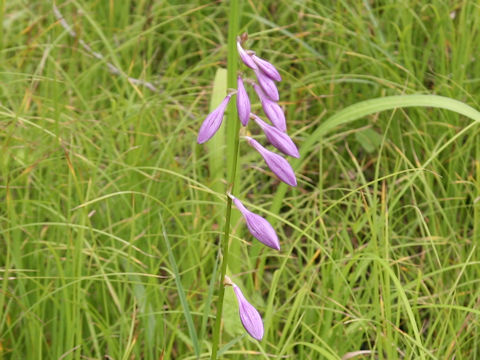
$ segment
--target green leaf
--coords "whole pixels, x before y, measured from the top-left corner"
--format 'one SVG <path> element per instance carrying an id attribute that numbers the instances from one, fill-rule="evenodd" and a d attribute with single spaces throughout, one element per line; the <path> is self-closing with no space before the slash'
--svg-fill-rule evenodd
<path id="1" fill-rule="evenodd" d="M 355 133 L 355 138 L 357 141 L 367 153 L 372 153 L 379 148 L 382 141 L 382 136 L 370 128 L 367 128 L 362 130 Z"/>
<path id="2" fill-rule="evenodd" d="M 362 118 L 366 116 L 387 110 L 392 110 L 397 108 L 416 107 L 430 107 L 449 110 L 465 116 L 480 124 L 480 112 L 468 105 L 457 100 L 446 97 L 434 95 L 400 95 L 398 96 L 390 96 L 363 101 L 350 106 L 336 113 L 324 122 L 309 136 L 306 139 L 300 148 L 300 159 L 296 159 L 292 162 L 292 166 L 295 170 L 299 170 L 306 155 L 310 153 L 323 136 L 333 129 L 340 125 L 349 123 Z M 273 201 L 271 209 L 272 213 L 278 214 L 280 208 L 287 189 L 286 185 L 282 183 L 279 187 Z"/>

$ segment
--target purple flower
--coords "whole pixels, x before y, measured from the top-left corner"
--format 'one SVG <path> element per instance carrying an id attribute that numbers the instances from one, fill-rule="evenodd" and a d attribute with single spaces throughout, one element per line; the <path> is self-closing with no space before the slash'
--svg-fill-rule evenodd
<path id="1" fill-rule="evenodd" d="M 241 212 L 246 222 L 248 228 L 250 232 L 254 237 L 265 245 L 272 248 L 276 250 L 280 250 L 280 246 L 278 238 L 276 232 L 268 221 L 259 215 L 256 214 L 247 209 L 239 200 L 232 195 L 229 195 L 233 201 L 235 205 Z"/>
<path id="2" fill-rule="evenodd" d="M 279 95 L 278 90 L 275 84 L 275 81 L 273 80 L 264 73 L 260 69 L 256 69 L 255 72 L 258 81 L 262 89 L 266 95 L 268 97 L 272 100 L 276 102 L 279 101 Z"/>
<path id="3" fill-rule="evenodd" d="M 270 151 L 265 148 L 259 143 L 255 140 L 249 137 L 246 137 L 250 145 L 256 149 L 262 156 L 270 169 L 275 173 L 280 180 L 291 186 L 296 186 L 297 184 L 296 178 L 293 170 L 288 161 L 281 156 Z"/>
<path id="4" fill-rule="evenodd" d="M 284 113 L 281 107 L 275 102 L 270 99 L 263 91 L 261 87 L 256 84 L 252 84 L 261 102 L 264 112 L 267 117 L 272 123 L 273 125 L 281 131 L 286 131 L 286 121 Z"/>
<path id="5" fill-rule="evenodd" d="M 257 68 L 257 66 L 250 55 L 243 49 L 239 41 L 237 41 L 237 50 L 241 59 L 246 66 L 254 70 L 258 69 Z"/>
<path id="6" fill-rule="evenodd" d="M 277 81 L 281 81 L 282 79 L 277 69 L 269 62 L 256 56 L 257 55 L 252 55 L 252 58 L 255 63 L 262 72 L 267 76 L 273 80 Z"/>
<path id="7" fill-rule="evenodd" d="M 208 115 L 202 124 L 198 134 L 197 141 L 200 145 L 201 144 L 209 140 L 217 131 L 221 125 L 223 118 L 224 113 L 232 94 L 228 94 L 217 108 Z"/>
<path id="8" fill-rule="evenodd" d="M 264 332 L 263 322 L 261 317 L 259 313 L 246 299 L 243 294 L 241 290 L 236 284 L 232 283 L 232 286 L 238 302 L 239 308 L 239 315 L 242 323 L 246 331 L 255 339 L 260 340 L 263 338 Z"/>
<path id="9" fill-rule="evenodd" d="M 244 85 L 242 78 L 238 75 L 237 82 L 237 96 L 236 100 L 238 115 L 241 122 L 243 126 L 247 126 L 249 119 L 251 107 L 249 98 Z"/>
<path id="10" fill-rule="evenodd" d="M 275 127 L 269 125 L 262 120 L 257 116 L 255 114 L 251 114 L 251 116 L 262 129 L 268 140 L 273 146 L 285 154 L 297 158 L 301 157 L 296 146 L 289 136 L 285 133 L 279 130 Z"/>

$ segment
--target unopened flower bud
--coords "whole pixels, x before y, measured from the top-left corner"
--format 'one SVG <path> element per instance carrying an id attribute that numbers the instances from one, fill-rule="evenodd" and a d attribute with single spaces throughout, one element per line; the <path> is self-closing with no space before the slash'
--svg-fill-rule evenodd
<path id="1" fill-rule="evenodd" d="M 290 137 L 286 133 L 279 130 L 275 127 L 269 125 L 262 120 L 255 114 L 251 114 L 251 116 L 262 129 L 269 142 L 276 148 L 285 154 L 297 158 L 301 157 L 296 146 Z"/>
<path id="2" fill-rule="evenodd" d="M 239 41 L 237 41 L 237 50 L 241 59 L 245 65 L 254 70 L 258 69 L 257 68 L 257 66 L 250 55 L 243 49 Z"/>
<path id="3" fill-rule="evenodd" d="M 285 115 L 282 108 L 276 102 L 272 100 L 267 96 L 259 85 L 253 83 L 253 86 L 260 100 L 265 114 L 275 127 L 281 131 L 286 131 L 286 122 Z"/>
<path id="4" fill-rule="evenodd" d="M 270 78 L 275 81 L 281 81 L 282 79 L 277 69 L 269 62 L 256 56 L 257 55 L 252 55 L 253 60 L 257 66 L 264 74 Z"/>
<path id="5" fill-rule="evenodd" d="M 255 72 L 258 81 L 262 89 L 266 95 L 267 96 L 272 100 L 276 102 L 279 101 L 279 95 L 278 90 L 275 84 L 275 81 L 263 73 L 260 69 L 256 69 Z"/>
<path id="6" fill-rule="evenodd" d="M 278 238 L 276 232 L 268 221 L 259 215 L 256 214 L 247 209 L 240 201 L 232 195 L 230 195 L 235 205 L 241 212 L 245 220 L 250 233 L 258 240 L 263 243 L 263 244 L 276 250 L 280 250 L 280 246 Z"/>
<path id="7" fill-rule="evenodd" d="M 250 101 L 243 82 L 242 78 L 238 75 L 237 82 L 237 96 L 236 100 L 238 115 L 241 122 L 243 126 L 247 126 L 249 120 L 251 107 Z"/>
<path id="8" fill-rule="evenodd" d="M 209 140 L 218 130 L 221 125 L 226 108 L 231 98 L 232 94 L 228 94 L 217 108 L 208 115 L 202 124 L 198 134 L 197 141 L 200 145 L 201 144 Z"/>
<path id="9" fill-rule="evenodd" d="M 261 154 L 268 166 L 277 177 L 282 181 L 291 186 L 296 186 L 297 184 L 296 178 L 293 170 L 288 161 L 281 156 L 270 151 L 265 148 L 259 143 L 255 140 L 249 137 L 246 137 L 250 145 L 253 147 Z"/>
<path id="10" fill-rule="evenodd" d="M 239 307 L 239 315 L 242 323 L 245 329 L 248 333 L 252 337 L 257 340 L 262 340 L 264 333 L 264 328 L 262 319 L 259 313 L 254 306 L 249 303 L 246 299 L 241 290 L 236 284 L 232 283 L 233 290 L 236 296 Z"/>

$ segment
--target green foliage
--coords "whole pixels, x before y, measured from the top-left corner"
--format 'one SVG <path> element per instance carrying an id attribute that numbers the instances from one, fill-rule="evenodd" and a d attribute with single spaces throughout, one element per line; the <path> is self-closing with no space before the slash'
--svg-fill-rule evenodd
<path id="1" fill-rule="evenodd" d="M 234 217 L 232 242 L 244 242 L 231 248 L 231 278 L 242 283 L 249 299 L 265 317 L 265 340 L 256 342 L 235 329 L 224 330 L 219 353 L 226 358 L 366 359 L 479 359 L 480 273 L 480 158 L 478 117 L 480 85 L 479 41 L 480 11 L 477 1 L 360 1 L 274 0 L 243 2 L 242 31 L 249 32 L 249 47 L 276 64 L 284 80 L 278 85 L 289 128 L 303 155 L 297 163 L 299 187 L 288 190 L 271 177 L 256 153 L 240 142 L 239 193 L 248 207 L 271 217 L 279 234 L 283 251 L 276 253 L 263 248 L 244 232 L 241 217 Z M 50 1 L 1 1 L 0 9 L 3 30 L 0 34 L 0 238 L 0 359 L 195 359 L 195 348 L 207 359 L 211 348 L 215 309 L 214 279 L 218 278 L 218 246 L 223 226 L 225 167 L 213 167 L 225 152 L 223 139 L 207 151 L 196 143 L 196 132 L 209 110 L 217 69 L 226 67 L 228 2 L 147 0 L 97 1 L 82 0 L 56 4 L 77 35 L 105 58 L 94 57 L 56 21 Z M 158 93 L 108 71 L 109 62 L 128 76 L 154 83 Z M 225 314 L 235 315 L 232 299 L 227 289 Z M 237 320 L 228 319 L 223 326 L 241 326 Z"/>

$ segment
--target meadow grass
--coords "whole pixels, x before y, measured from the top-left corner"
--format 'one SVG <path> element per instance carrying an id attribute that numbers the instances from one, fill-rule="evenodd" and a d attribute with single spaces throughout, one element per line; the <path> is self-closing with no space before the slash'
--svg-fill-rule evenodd
<path id="1" fill-rule="evenodd" d="M 226 291 L 220 354 L 223 359 L 480 359 L 480 160 L 479 127 L 474 118 L 479 108 L 480 74 L 479 50 L 480 6 L 474 0 L 448 1 L 245 0 L 239 28 L 250 35 L 249 47 L 276 64 L 284 80 L 279 87 L 289 129 L 303 156 L 296 164 L 299 187 L 287 189 L 273 178 L 257 154 L 241 143 L 238 194 L 251 209 L 268 216 L 278 231 L 283 251 L 274 253 L 256 243 L 246 231 L 238 212 L 234 213 L 228 273 L 264 316 L 265 338 L 260 343 L 247 337 L 239 321 L 233 293 Z M 203 1 L 69 1 L 56 4 L 79 37 L 71 37 L 54 15 L 51 1 L 2 0 L 0 43 L 0 272 L 0 359 L 184 359 L 209 358 L 215 314 L 215 289 L 218 279 L 218 247 L 224 222 L 225 142 L 219 134 L 214 145 L 198 146 L 195 138 L 201 122 L 225 90 L 227 48 L 228 3 Z M 424 105 L 406 107 L 406 98 L 386 107 L 387 97 L 413 94 L 438 95 L 463 102 L 451 111 L 445 98 L 427 98 Z M 131 77 L 151 82 L 158 92 L 107 71 L 109 62 Z M 80 38 L 105 57 L 98 59 L 81 46 Z M 362 102 L 378 98 L 378 109 L 368 112 Z M 473 116 L 459 115 L 464 110 Z"/>

